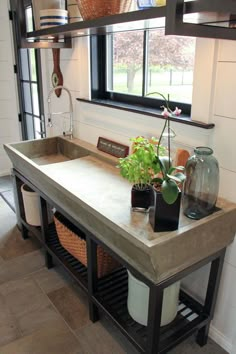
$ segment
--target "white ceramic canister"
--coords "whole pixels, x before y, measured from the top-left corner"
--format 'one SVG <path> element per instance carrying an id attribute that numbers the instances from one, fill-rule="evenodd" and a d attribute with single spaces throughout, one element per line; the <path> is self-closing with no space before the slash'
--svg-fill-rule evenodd
<path id="1" fill-rule="evenodd" d="M 65 10 L 65 0 L 32 0 L 33 12 L 35 27 L 36 31 L 40 29 L 40 10 L 49 9 L 60 9 Z"/>
<path id="2" fill-rule="evenodd" d="M 79 10 L 77 1 L 75 0 L 67 0 L 67 5 L 68 13 L 69 23 L 78 22 L 83 20 L 82 16 L 81 15 Z"/>
<path id="3" fill-rule="evenodd" d="M 128 298 L 127 303 L 128 311 L 131 317 L 137 322 L 147 327 L 148 314 L 149 298 L 149 287 L 135 277 L 128 270 Z M 180 283 L 179 281 L 175 283 L 164 289 L 163 298 L 162 312 L 161 321 L 161 326 L 167 325 L 174 320 L 177 314 L 179 298 Z"/>
<path id="4" fill-rule="evenodd" d="M 41 226 L 39 203 L 40 203 L 39 197 L 38 193 L 35 192 L 29 187 L 25 184 L 21 185 L 21 190 L 22 194 L 25 213 L 26 222 L 30 225 L 35 226 Z M 52 210 L 48 209 L 48 219 L 49 223 L 53 221 L 53 215 Z"/>
<path id="5" fill-rule="evenodd" d="M 40 28 L 42 29 L 56 26 L 63 25 L 68 23 L 68 11 L 66 10 L 50 9 L 46 9 L 44 10 L 40 10 Z"/>

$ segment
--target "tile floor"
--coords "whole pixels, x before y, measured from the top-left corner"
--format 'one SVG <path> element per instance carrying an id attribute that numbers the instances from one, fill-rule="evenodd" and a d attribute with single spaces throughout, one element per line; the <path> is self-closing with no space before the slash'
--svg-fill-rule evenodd
<path id="1" fill-rule="evenodd" d="M 57 267 L 50 270 L 45 269 L 43 252 L 39 244 L 33 237 L 27 240 L 23 240 L 17 228 L 15 214 L 0 196 L 0 354 L 126 354 L 138 354 L 135 350 L 119 331 L 104 317 L 98 322 L 94 324 L 89 320 L 86 296 L 68 277 L 61 267 Z M 226 354 L 226 352 L 210 340 L 206 346 L 202 348 L 195 344 L 193 336 L 171 351 L 170 354 Z M 0 177 L 0 191 L 8 190 L 10 182 L 5 178 L 6 186 Z"/>
<path id="2" fill-rule="evenodd" d="M 5 177 L 0 177 L 0 195 L 12 209 L 14 211 L 15 211 L 15 207 L 13 191 L 12 180 L 10 176 L 3 176 Z"/>

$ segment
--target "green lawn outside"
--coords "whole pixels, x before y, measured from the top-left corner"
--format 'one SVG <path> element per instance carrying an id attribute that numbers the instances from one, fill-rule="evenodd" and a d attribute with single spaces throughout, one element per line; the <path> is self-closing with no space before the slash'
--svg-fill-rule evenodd
<path id="1" fill-rule="evenodd" d="M 180 102 L 188 103 L 192 104 L 192 72 L 175 72 L 172 73 L 172 84 L 170 84 L 170 72 L 151 72 L 151 79 L 149 75 L 148 92 L 159 92 L 165 95 L 165 96 L 170 95 L 170 100 Z M 137 72 L 135 76 L 134 83 L 134 87 L 132 92 L 128 92 L 127 85 L 127 73 L 116 73 L 115 71 L 113 81 L 114 79 L 114 84 L 113 91 L 117 92 L 128 93 L 137 95 L 141 95 L 142 89 L 142 72 Z"/>

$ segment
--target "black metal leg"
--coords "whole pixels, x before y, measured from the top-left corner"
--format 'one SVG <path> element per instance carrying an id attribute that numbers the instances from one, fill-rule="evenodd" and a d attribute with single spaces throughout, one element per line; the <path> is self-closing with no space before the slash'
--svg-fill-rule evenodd
<path id="1" fill-rule="evenodd" d="M 207 325 L 201 328 L 198 332 L 196 340 L 199 345 L 203 346 L 207 343 L 210 324 L 210 321 L 213 317 L 217 296 L 223 266 L 225 253 L 225 249 L 223 249 L 221 255 L 216 259 L 212 262 L 211 267 L 208 284 L 207 292 L 204 306 L 203 311 L 205 313 L 210 316 L 209 317 L 210 319 Z"/>
<path id="2" fill-rule="evenodd" d="M 13 181 L 14 195 L 16 207 L 17 223 L 19 228 L 20 228 L 23 240 L 29 238 L 27 228 L 21 223 L 21 219 L 25 220 L 25 212 L 24 208 L 23 199 L 21 191 L 21 187 L 23 183 L 21 181 L 13 172 L 12 175 Z"/>
<path id="3" fill-rule="evenodd" d="M 40 198 L 40 210 L 41 228 L 42 238 L 44 243 L 47 244 L 48 230 L 48 214 L 47 203 L 41 196 Z M 51 254 L 47 251 L 45 251 L 45 264 L 48 269 L 52 268 L 53 266 L 53 258 Z"/>
<path id="4" fill-rule="evenodd" d="M 53 258 L 49 252 L 47 251 L 45 251 L 45 264 L 47 268 L 48 269 L 49 269 L 53 268 L 54 264 L 53 262 Z"/>
<path id="5" fill-rule="evenodd" d="M 28 229 L 22 224 L 21 225 L 21 234 L 23 239 L 28 239 L 29 237 L 28 233 Z"/>
<path id="6" fill-rule="evenodd" d="M 99 314 L 97 306 L 93 303 L 92 298 L 97 289 L 97 281 L 98 283 L 97 274 L 97 244 L 89 237 L 88 236 L 86 240 L 87 246 L 87 258 L 88 280 L 88 284 L 89 306 L 89 313 L 90 319 L 93 323 L 99 320 Z"/>
<path id="7" fill-rule="evenodd" d="M 147 344 L 147 348 L 146 353 L 149 354 L 154 354 L 158 353 L 159 345 L 160 333 L 161 315 L 162 311 L 163 293 L 163 288 L 154 285 L 150 287 L 149 303 L 148 318 L 147 335 L 148 333 Z"/>

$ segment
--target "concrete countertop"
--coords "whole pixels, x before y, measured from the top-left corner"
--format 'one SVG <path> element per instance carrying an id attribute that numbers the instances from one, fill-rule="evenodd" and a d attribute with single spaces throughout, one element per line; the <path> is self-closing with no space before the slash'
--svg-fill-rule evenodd
<path id="1" fill-rule="evenodd" d="M 232 242 L 236 231 L 236 205 L 219 198 L 217 206 L 221 209 L 213 214 L 200 220 L 192 220 L 181 214 L 179 229 L 175 231 L 154 233 L 149 223 L 147 214 L 132 212 L 130 206 L 130 196 L 131 184 L 121 177 L 116 167 L 117 159 L 99 151 L 94 146 L 73 138 L 73 142 L 87 151 L 88 155 L 71 160 L 54 163 L 40 165 L 37 159 L 37 163 L 28 157 L 24 149 L 33 146 L 34 141 L 14 144 L 6 144 L 5 148 L 16 169 L 27 178 L 40 190 L 46 194 L 56 203 L 61 205 L 63 209 L 115 252 L 150 280 L 157 283 L 169 277 L 224 248 Z"/>

